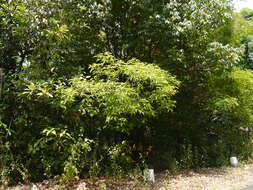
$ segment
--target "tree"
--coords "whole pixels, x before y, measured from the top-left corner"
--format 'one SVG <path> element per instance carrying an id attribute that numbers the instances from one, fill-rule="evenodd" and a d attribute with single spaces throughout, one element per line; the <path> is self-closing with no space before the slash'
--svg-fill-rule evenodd
<path id="1" fill-rule="evenodd" d="M 253 14 L 253 10 L 252 10 L 248 8 L 243 8 L 240 12 L 240 13 L 244 18 L 248 20 L 252 20 Z"/>

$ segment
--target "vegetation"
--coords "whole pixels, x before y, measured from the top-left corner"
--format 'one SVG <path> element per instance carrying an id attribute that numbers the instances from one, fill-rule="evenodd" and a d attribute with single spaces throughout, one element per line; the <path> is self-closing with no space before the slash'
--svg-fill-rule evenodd
<path id="1" fill-rule="evenodd" d="M 235 155 L 245 161 L 252 156 L 252 141 L 251 130 L 253 121 L 253 74 L 249 63 L 251 54 L 252 16 L 252 10 L 245 10 L 233 16 L 231 0 L 166 0 L 162 1 L 154 0 L 90 0 L 82 1 L 74 0 L 56 1 L 36 0 L 24 1 L 20 0 L 2 1 L 0 8 L 0 67 L 4 69 L 4 84 L 0 98 L 0 184 L 6 185 L 26 181 L 38 181 L 60 175 L 67 181 L 75 177 L 90 177 L 104 175 L 121 175 L 126 173 L 139 171 L 147 167 L 175 170 L 185 168 L 210 167 L 227 165 L 229 156 Z"/>

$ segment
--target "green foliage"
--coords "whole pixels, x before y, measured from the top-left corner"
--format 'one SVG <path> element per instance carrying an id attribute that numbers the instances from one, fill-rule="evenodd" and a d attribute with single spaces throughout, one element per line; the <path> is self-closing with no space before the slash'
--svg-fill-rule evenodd
<path id="1" fill-rule="evenodd" d="M 248 69 L 252 69 L 253 60 L 252 57 L 252 41 L 253 29 L 252 14 L 252 10 L 248 9 L 243 9 L 238 13 L 234 13 L 233 18 L 231 21 L 220 30 L 220 34 L 222 31 L 224 35 L 223 40 L 221 36 L 217 38 L 221 39 L 220 41 L 226 42 L 226 44 L 230 44 L 237 47 L 244 49 L 244 55 L 242 60 L 241 61 L 241 67 L 244 68 Z"/>
<path id="2" fill-rule="evenodd" d="M 244 10 L 240 13 L 232 14 L 232 2 L 228 0 L 191 0 L 187 1 L 169 0 L 131 0 L 87 0 L 82 2 L 77 0 L 53 1 L 36 0 L 26 1 L 2 1 L 0 8 L 0 67 L 5 68 L 5 79 L 3 93 L 0 100 L 0 162 L 1 184 L 8 184 L 28 180 L 35 181 L 61 174 L 66 182 L 75 176 L 88 177 L 103 175 L 120 175 L 130 171 L 134 168 L 141 169 L 148 166 L 158 169 L 177 169 L 195 167 L 227 165 L 229 156 L 236 155 L 241 159 L 246 159 L 251 156 L 252 100 L 252 73 L 246 69 L 250 65 L 252 45 L 251 41 L 252 23 L 250 10 Z M 242 42 L 246 45 L 244 55 L 241 47 Z"/>
<path id="3" fill-rule="evenodd" d="M 240 46 L 240 45 L 247 37 L 248 36 L 253 34 L 253 23 L 250 21 L 245 19 L 242 14 L 244 13 L 235 13 L 234 18 L 234 23 L 232 31 L 233 31 L 232 42 L 235 45 Z"/>
<path id="4" fill-rule="evenodd" d="M 243 10 L 242 8 L 240 12 L 241 14 L 245 19 L 252 20 L 253 14 L 253 10 L 252 10 L 248 8 L 243 8 Z"/>
<path id="5" fill-rule="evenodd" d="M 231 72 L 226 75 L 222 75 L 214 78 L 210 83 L 210 87 L 213 91 L 212 98 L 208 107 L 212 112 L 212 119 L 222 120 L 224 122 L 229 121 L 229 122 L 233 121 L 235 126 L 236 122 L 243 127 L 251 127 L 252 119 L 251 111 L 252 107 L 252 96 L 253 90 L 252 88 L 253 76 L 251 71 L 244 71 L 239 69 L 235 69 Z M 234 117 L 232 118 L 229 117 Z"/>
<path id="6" fill-rule="evenodd" d="M 158 115 L 172 111 L 176 102 L 172 100 L 172 96 L 177 92 L 179 82 L 167 72 L 154 65 L 143 63 L 136 59 L 124 62 L 115 58 L 109 54 L 101 54 L 97 56 L 97 63 L 90 66 L 90 74 L 76 77 L 63 81 L 30 82 L 25 76 L 22 83 L 16 83 L 15 89 L 21 89 L 16 94 L 16 98 L 15 105 L 20 109 L 16 110 L 15 121 L 11 127 L 16 132 L 13 136 L 17 142 L 23 142 L 19 145 L 15 143 L 10 145 L 11 150 L 15 147 L 23 151 L 24 155 L 20 158 L 27 159 L 26 163 L 29 171 L 34 170 L 35 175 L 30 176 L 31 179 L 37 179 L 39 174 L 45 177 L 51 177 L 55 175 L 63 173 L 67 180 L 77 175 L 82 176 L 96 176 L 102 174 L 106 171 L 110 173 L 123 172 L 132 167 L 129 166 L 138 166 L 137 162 L 138 158 L 134 157 L 133 151 L 135 142 L 131 140 L 133 134 L 141 127 L 146 130 L 148 122 L 153 118 Z M 23 134 L 23 138 L 19 139 L 19 134 Z M 8 142 L 9 139 L 2 139 L 3 142 Z M 3 129 L 6 129 L 6 125 L 3 125 Z"/>
<path id="7" fill-rule="evenodd" d="M 234 119 L 240 116 L 231 109 L 241 108 L 244 115 L 251 114 L 248 108 L 244 107 L 244 102 L 247 96 L 243 96 L 246 92 L 242 90 L 245 84 L 238 84 L 229 80 L 227 76 L 233 73 L 235 67 L 240 60 L 239 50 L 226 45 L 215 42 L 206 46 L 206 50 L 201 53 L 198 57 L 194 57 L 196 62 L 190 68 L 192 72 L 187 73 L 182 77 L 183 81 L 179 90 L 176 96 L 177 105 L 172 114 L 155 119 L 154 124 L 156 128 L 154 137 L 155 145 L 154 149 L 159 150 L 158 153 L 153 153 L 154 160 L 160 160 L 160 164 L 155 167 L 162 168 L 168 168 L 172 169 L 178 168 L 201 167 L 220 166 L 228 163 L 227 159 L 231 154 L 235 154 L 245 159 L 250 155 L 249 148 L 251 145 L 250 137 L 238 128 L 252 121 L 246 120 L 242 117 L 237 121 Z M 222 117 L 218 120 L 214 121 L 210 112 L 216 112 L 220 110 L 218 116 Z M 236 102 L 237 97 L 245 98 L 244 101 Z M 245 152 L 239 152 L 240 147 L 244 147 Z M 228 92 L 236 89 L 240 89 L 232 94 Z M 228 133 L 226 130 L 232 128 L 232 131 Z M 233 153 L 231 147 L 236 149 Z M 221 89 L 223 94 L 219 94 Z M 225 83 L 227 88 L 225 89 Z"/>

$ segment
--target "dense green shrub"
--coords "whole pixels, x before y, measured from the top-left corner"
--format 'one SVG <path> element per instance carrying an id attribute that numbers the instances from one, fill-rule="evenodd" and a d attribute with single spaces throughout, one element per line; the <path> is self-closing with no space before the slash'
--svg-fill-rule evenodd
<path id="1" fill-rule="evenodd" d="M 207 72 L 197 73 L 198 77 L 193 80 L 193 73 L 188 73 L 192 78 L 183 82 L 175 98 L 177 105 L 172 114 L 164 115 L 160 118 L 156 118 L 153 124 L 155 128 L 154 134 L 155 148 L 151 162 L 155 163 L 155 160 L 160 160 L 156 166 L 161 169 L 168 168 L 174 169 L 186 168 L 223 166 L 229 164 L 229 157 L 233 155 L 237 156 L 242 160 L 246 160 L 251 157 L 252 144 L 251 140 L 252 118 L 252 78 L 252 72 L 238 69 L 234 64 L 239 62 L 240 57 L 236 50 L 228 45 L 224 46 L 218 43 L 213 43 L 208 48 L 205 61 L 200 66 Z M 202 55 L 206 54 L 203 51 Z"/>
<path id="2" fill-rule="evenodd" d="M 144 146 L 141 141 L 137 142 L 131 137 L 139 130 L 144 131 L 148 130 L 148 122 L 153 118 L 161 114 L 171 112 L 176 103 L 171 98 L 176 92 L 179 82 L 167 72 L 154 65 L 143 63 L 136 59 L 124 62 L 115 58 L 109 54 L 101 54 L 97 56 L 97 63 L 91 65 L 90 74 L 62 81 L 45 81 L 31 82 L 24 77 L 19 83 L 12 84 L 15 91 L 6 92 L 5 97 L 15 97 L 15 102 L 10 103 L 13 107 L 11 115 L 3 114 L 0 121 L 5 122 L 12 118 L 12 123 L 1 124 L 1 141 L 3 152 L 0 159 L 1 167 L 1 172 L 14 172 L 10 166 L 19 162 L 14 170 L 20 177 L 39 180 L 38 176 L 51 177 L 55 175 L 62 174 L 69 178 L 78 175 L 83 177 L 104 174 L 116 174 L 131 170 L 131 168 L 138 167 L 145 156 L 145 149 L 138 150 L 135 146 Z M 13 177 L 7 173 L 2 173 L 6 177 Z"/>

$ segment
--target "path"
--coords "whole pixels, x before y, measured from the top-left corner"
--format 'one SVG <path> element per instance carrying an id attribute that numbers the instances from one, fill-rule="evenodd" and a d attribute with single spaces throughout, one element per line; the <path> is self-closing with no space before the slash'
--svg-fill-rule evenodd
<path id="1" fill-rule="evenodd" d="M 251 186 L 250 186 L 242 190 L 253 190 L 253 185 Z"/>

